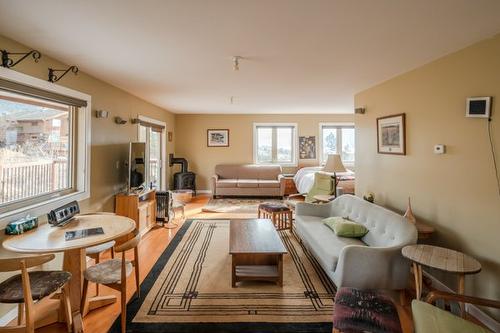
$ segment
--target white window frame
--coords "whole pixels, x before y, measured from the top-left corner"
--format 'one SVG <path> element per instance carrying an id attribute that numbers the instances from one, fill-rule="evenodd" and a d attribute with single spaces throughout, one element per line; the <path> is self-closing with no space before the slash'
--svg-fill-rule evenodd
<path id="1" fill-rule="evenodd" d="M 353 126 L 356 132 L 355 125 L 353 122 L 320 122 L 319 125 L 319 154 L 320 164 L 323 165 L 326 163 L 323 156 L 323 127 L 331 126 L 334 127 L 338 126 L 339 128 L 349 126 L 349 127 Z M 341 156 L 342 142 L 342 138 L 341 131 L 337 130 L 337 151 Z M 346 162 L 342 161 L 346 167 L 354 167 L 355 163 L 350 161 Z"/>
<path id="2" fill-rule="evenodd" d="M 0 214 L 0 229 L 3 229 L 10 222 L 25 216 L 28 214 L 32 216 L 41 216 L 46 214 L 51 210 L 75 200 L 80 201 L 90 197 L 90 165 L 91 133 L 91 96 L 87 94 L 55 84 L 21 73 L 6 68 L 0 67 L 0 78 L 52 92 L 86 101 L 87 107 L 79 107 L 75 116 L 76 124 L 75 128 L 78 135 L 74 147 L 74 168 L 71 173 L 75 175 L 74 191 L 66 194 L 62 194 L 55 193 L 51 198 L 44 201 L 35 203 Z"/>
<path id="3" fill-rule="evenodd" d="M 253 123 L 253 160 L 254 164 L 268 165 L 271 164 L 276 165 L 280 165 L 284 167 L 298 167 L 298 137 L 297 133 L 298 131 L 298 127 L 297 123 L 282 123 L 276 122 L 274 123 Z M 293 127 L 292 140 L 292 162 L 286 162 L 282 163 L 278 162 L 271 162 L 259 163 L 257 157 L 258 152 L 257 141 L 258 143 L 257 136 L 257 127 Z"/>
<path id="4" fill-rule="evenodd" d="M 160 175 L 161 179 L 160 182 L 161 184 L 160 189 L 164 191 L 169 188 L 169 182 L 166 173 L 167 168 L 166 164 L 167 160 L 167 142 L 166 138 L 167 134 L 167 124 L 164 122 L 156 119 L 141 115 L 138 115 L 137 118 L 145 122 L 165 127 L 161 133 L 161 168 Z M 137 141 L 140 141 L 140 122 L 137 126 Z M 149 145 L 146 144 L 146 149 L 147 159 L 149 162 Z M 147 164 L 148 170 L 146 171 L 148 179 L 150 174 L 149 167 L 149 163 Z"/>

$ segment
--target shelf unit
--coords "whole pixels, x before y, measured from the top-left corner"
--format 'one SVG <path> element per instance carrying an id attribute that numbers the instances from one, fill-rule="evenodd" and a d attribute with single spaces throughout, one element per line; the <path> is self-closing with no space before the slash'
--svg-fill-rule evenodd
<path id="1" fill-rule="evenodd" d="M 134 220 L 140 233 L 143 235 L 156 225 L 156 190 L 149 190 L 141 193 L 121 193 L 116 195 L 115 200 L 115 212 L 119 215 L 128 217 Z"/>

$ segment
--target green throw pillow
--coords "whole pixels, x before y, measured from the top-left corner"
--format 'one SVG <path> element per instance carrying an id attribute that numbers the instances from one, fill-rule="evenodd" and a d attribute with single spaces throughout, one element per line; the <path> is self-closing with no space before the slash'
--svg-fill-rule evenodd
<path id="1" fill-rule="evenodd" d="M 362 225 L 354 222 L 342 217 L 330 217 L 322 220 L 323 223 L 334 231 L 337 236 L 342 237 L 359 238 L 364 236 L 368 231 L 368 229 Z"/>

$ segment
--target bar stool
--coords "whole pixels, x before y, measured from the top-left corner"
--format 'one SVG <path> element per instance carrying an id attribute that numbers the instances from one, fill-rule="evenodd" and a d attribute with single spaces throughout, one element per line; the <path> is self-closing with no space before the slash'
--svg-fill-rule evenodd
<path id="1" fill-rule="evenodd" d="M 5 259 L 0 259 L 0 272 L 8 272 L 20 270 L 22 272 L 11 277 L 0 284 L 0 303 L 10 303 L 18 304 L 18 313 L 17 326 L 0 327 L 0 332 L 19 333 L 23 332 L 34 333 L 35 327 L 35 315 L 36 311 L 34 301 L 38 301 L 62 289 L 61 305 L 64 310 L 64 314 L 67 326 L 67 331 L 71 333 L 72 325 L 72 317 L 70 300 L 67 288 L 67 283 L 71 278 L 71 273 L 64 271 L 27 271 L 28 268 L 38 266 L 54 259 L 55 254 L 47 254 L 32 257 Z"/>

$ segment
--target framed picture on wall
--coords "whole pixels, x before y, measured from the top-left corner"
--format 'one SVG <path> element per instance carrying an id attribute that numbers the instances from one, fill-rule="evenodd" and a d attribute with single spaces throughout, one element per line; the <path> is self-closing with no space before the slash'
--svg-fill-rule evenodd
<path id="1" fill-rule="evenodd" d="M 385 154 L 405 155 L 406 153 L 405 114 L 404 113 L 382 117 L 377 118 L 377 135 L 378 153 Z"/>
<path id="2" fill-rule="evenodd" d="M 210 147 L 229 147 L 229 129 L 208 129 L 207 132 L 207 146 Z"/>
<path id="3" fill-rule="evenodd" d="M 299 158 L 302 159 L 316 159 L 316 137 L 314 136 L 300 136 L 299 139 Z"/>

